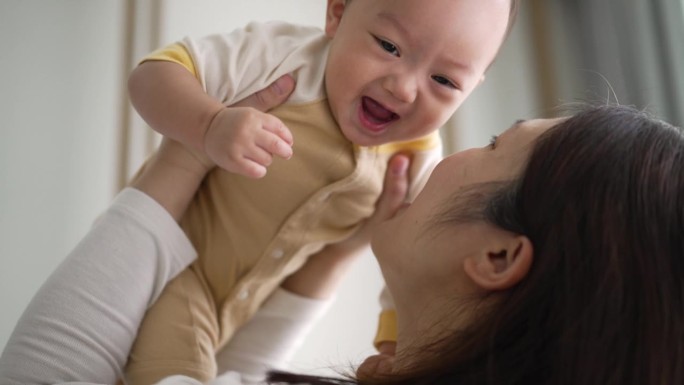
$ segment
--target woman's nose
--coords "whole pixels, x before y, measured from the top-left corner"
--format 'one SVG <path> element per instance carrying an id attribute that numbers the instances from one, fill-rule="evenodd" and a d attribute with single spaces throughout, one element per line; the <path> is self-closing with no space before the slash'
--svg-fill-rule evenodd
<path id="1" fill-rule="evenodd" d="M 417 92 L 417 82 L 415 76 L 409 73 L 395 73 L 386 75 L 383 81 L 383 87 L 395 97 L 398 101 L 405 103 L 411 103 L 416 100 Z"/>

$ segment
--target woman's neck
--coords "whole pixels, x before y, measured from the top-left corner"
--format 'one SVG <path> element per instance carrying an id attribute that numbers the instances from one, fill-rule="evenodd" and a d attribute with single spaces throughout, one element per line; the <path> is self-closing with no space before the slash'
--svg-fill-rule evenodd
<path id="1" fill-rule="evenodd" d="M 395 361 L 395 370 L 410 364 L 413 357 L 419 352 L 432 345 L 441 339 L 470 324 L 472 318 L 470 314 L 462 309 L 468 309 L 469 307 L 458 306 L 453 299 L 441 301 L 434 298 L 427 303 L 415 304 L 409 308 L 403 308 L 397 307 L 397 328 L 398 332 Z"/>

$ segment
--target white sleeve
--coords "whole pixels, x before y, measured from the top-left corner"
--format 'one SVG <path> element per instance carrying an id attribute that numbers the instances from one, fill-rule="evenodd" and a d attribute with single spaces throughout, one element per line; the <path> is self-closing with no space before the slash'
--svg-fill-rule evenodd
<path id="1" fill-rule="evenodd" d="M 324 54 L 329 41 L 319 28 L 298 25 L 277 21 L 270 22 L 254 22 L 226 34 L 215 34 L 196 39 L 187 37 L 179 42 L 190 54 L 198 78 L 206 93 L 227 105 L 232 104 L 266 87 L 283 75 L 290 74 L 295 78 L 297 87 L 287 100 L 291 102 L 305 102 L 322 97 L 323 89 L 320 84 L 325 68 Z"/>
<path id="2" fill-rule="evenodd" d="M 121 192 L 107 211 L 99 217 L 89 232 L 41 287 L 22 315 L 0 358 L 0 383 L 4 385 L 18 385 L 68 383 L 113 384 L 118 380 L 141 321 L 147 308 L 158 296 L 165 284 L 197 257 L 194 249 L 185 235 L 170 215 L 150 197 L 136 189 L 128 188 Z"/>
<path id="3" fill-rule="evenodd" d="M 382 311 L 390 310 L 394 310 L 395 308 L 394 302 L 392 297 L 387 287 L 383 285 L 383 287 L 380 294 L 379 299 L 380 306 Z"/>
<path id="4" fill-rule="evenodd" d="M 243 383 L 257 383 L 262 381 L 267 371 L 273 369 L 283 369 L 292 356 L 301 345 L 313 326 L 325 314 L 334 299 L 320 300 L 303 297 L 279 288 L 267 300 L 249 322 L 240 328 L 230 341 L 217 355 L 217 362 L 219 374 L 229 371 L 241 372 Z M 223 383 L 218 381 L 216 385 Z"/>
<path id="5" fill-rule="evenodd" d="M 256 385 L 244 382 L 240 374 L 236 372 L 229 372 L 219 376 L 207 384 L 203 384 L 197 380 L 186 376 L 178 375 L 168 377 L 153 385 Z M 61 384 L 64 385 L 81 385 L 79 384 Z M 90 384 L 82 384 L 85 385 L 92 385 Z"/>
<path id="6" fill-rule="evenodd" d="M 265 302 L 250 321 L 239 329 L 229 342 L 217 355 L 218 377 L 206 384 L 202 384 L 194 379 L 183 376 L 171 376 L 154 385 L 250 385 L 263 384 L 268 370 L 275 369 L 284 369 L 287 362 L 302 343 L 317 320 L 327 311 L 333 300 L 319 300 L 303 297 L 278 288 Z"/>

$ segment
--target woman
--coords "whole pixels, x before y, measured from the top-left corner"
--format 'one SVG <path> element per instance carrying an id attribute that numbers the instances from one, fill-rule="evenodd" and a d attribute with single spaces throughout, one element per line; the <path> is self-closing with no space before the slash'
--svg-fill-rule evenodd
<path id="1" fill-rule="evenodd" d="M 627 107 L 593 107 L 565 119 L 520 121 L 485 147 L 466 151 L 447 157 L 433 173 L 426 187 L 410 206 L 403 206 L 392 216 L 405 181 L 388 173 L 384 200 L 386 220 L 378 221 L 371 243 L 396 304 L 399 332 L 395 356 L 374 356 L 363 362 L 353 383 L 376 384 L 669 384 L 684 383 L 684 279 L 684 240 L 684 138 L 679 130 Z M 348 381 L 275 373 L 272 379 L 292 383 L 338 383 Z M 394 160 L 398 176 L 405 164 Z M 164 384 L 182 383 L 170 378 Z"/>
<path id="2" fill-rule="evenodd" d="M 593 107 L 566 119 L 521 121 L 483 148 L 469 150 L 448 157 L 439 165 L 414 203 L 380 225 L 371 242 L 396 305 L 400 333 L 395 357 L 372 357 L 357 372 L 360 384 L 684 384 L 684 218 L 684 138 L 680 130 L 628 107 Z M 274 380 L 316 384 L 334 381 L 276 373 Z"/>
<path id="3" fill-rule="evenodd" d="M 371 242 L 397 306 L 400 329 L 396 356 L 384 378 L 375 376 L 360 383 L 425 384 L 684 384 L 684 160 L 684 139 L 680 130 L 630 108 L 605 106 L 588 109 L 565 120 L 534 120 L 517 123 L 485 148 L 470 150 L 449 157 L 440 164 L 413 205 L 382 226 Z"/>

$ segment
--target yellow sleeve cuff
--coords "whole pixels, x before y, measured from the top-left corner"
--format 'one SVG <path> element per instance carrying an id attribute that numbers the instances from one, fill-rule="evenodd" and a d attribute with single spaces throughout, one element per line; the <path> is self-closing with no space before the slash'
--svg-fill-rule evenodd
<path id="1" fill-rule="evenodd" d="M 374 345 L 377 349 L 381 342 L 396 342 L 397 338 L 397 327 L 396 314 L 395 310 L 385 310 L 380 313 L 378 329 L 376 335 L 374 342 Z"/>
<path id="2" fill-rule="evenodd" d="M 413 140 L 397 142 L 391 142 L 377 146 L 380 152 L 393 154 L 402 151 L 427 151 L 435 148 L 439 146 L 441 142 L 440 132 L 437 130 L 427 135 Z"/>
<path id="3" fill-rule="evenodd" d="M 176 43 L 163 48 L 162 48 L 151 53 L 141 60 L 141 63 L 148 61 L 167 61 L 177 63 L 184 67 L 197 78 L 199 77 L 193 60 L 189 53 L 184 46 L 178 43 Z"/>

